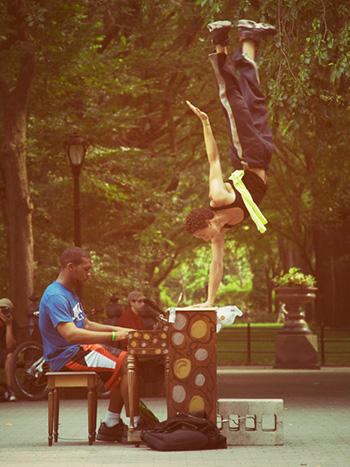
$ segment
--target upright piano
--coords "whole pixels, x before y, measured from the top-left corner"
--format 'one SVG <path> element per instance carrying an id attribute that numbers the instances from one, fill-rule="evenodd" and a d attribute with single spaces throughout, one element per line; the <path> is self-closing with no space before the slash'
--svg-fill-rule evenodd
<path id="1" fill-rule="evenodd" d="M 216 423 L 216 413 L 217 391 L 216 376 L 217 372 L 216 335 L 217 314 L 215 308 L 176 308 L 169 309 L 165 314 L 165 319 L 158 324 L 158 328 L 150 331 L 134 331 L 129 333 L 128 342 L 128 377 L 131 426 L 129 432 L 129 441 L 135 440 L 134 415 L 133 401 L 135 374 L 135 361 L 138 356 L 163 356 L 165 361 L 165 381 L 168 418 L 178 412 L 190 413 L 200 411 L 205 411 L 209 419 Z"/>

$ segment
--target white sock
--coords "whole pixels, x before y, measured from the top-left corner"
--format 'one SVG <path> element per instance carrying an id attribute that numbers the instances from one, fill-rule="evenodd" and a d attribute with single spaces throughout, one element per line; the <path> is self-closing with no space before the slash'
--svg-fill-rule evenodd
<path id="1" fill-rule="evenodd" d="M 107 410 L 105 417 L 105 423 L 107 427 L 111 427 L 114 426 L 119 423 L 120 419 L 120 415 L 119 413 L 115 413 Z"/>
<path id="2" fill-rule="evenodd" d="M 140 419 L 140 416 L 138 415 L 136 416 L 134 416 L 134 426 L 138 426 L 137 425 Z M 129 428 L 130 426 L 130 417 L 125 417 L 125 423 Z"/>

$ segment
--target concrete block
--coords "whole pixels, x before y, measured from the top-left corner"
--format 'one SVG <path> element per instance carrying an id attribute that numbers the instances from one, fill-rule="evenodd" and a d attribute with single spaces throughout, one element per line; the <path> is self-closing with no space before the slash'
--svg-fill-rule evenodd
<path id="1" fill-rule="evenodd" d="M 218 399 L 217 422 L 222 434 L 226 437 L 228 445 L 283 445 L 284 441 L 283 428 L 283 399 Z"/>

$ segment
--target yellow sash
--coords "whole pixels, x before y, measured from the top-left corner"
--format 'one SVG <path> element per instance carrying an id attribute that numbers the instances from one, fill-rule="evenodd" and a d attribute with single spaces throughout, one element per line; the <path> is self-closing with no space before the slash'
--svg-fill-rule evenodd
<path id="1" fill-rule="evenodd" d="M 263 233 L 267 230 L 265 226 L 268 222 L 262 213 L 259 208 L 253 200 L 251 195 L 244 184 L 242 180 L 245 170 L 236 170 L 230 175 L 229 179 L 233 181 L 234 186 L 241 195 L 244 203 L 250 215 L 258 230 Z"/>

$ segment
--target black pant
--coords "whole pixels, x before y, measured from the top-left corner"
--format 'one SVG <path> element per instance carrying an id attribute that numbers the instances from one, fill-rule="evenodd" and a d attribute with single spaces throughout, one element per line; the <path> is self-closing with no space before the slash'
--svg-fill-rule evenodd
<path id="1" fill-rule="evenodd" d="M 220 99 L 229 127 L 230 143 L 230 156 L 234 169 L 255 168 L 262 168 L 268 170 L 273 150 L 273 143 L 271 131 L 268 122 L 268 115 L 265 106 L 265 99 L 260 88 L 256 66 L 254 62 L 242 54 L 242 50 L 238 49 L 233 56 L 234 66 L 229 57 L 224 53 L 208 55 L 216 76 Z M 239 72 L 238 78 L 235 69 Z"/>

